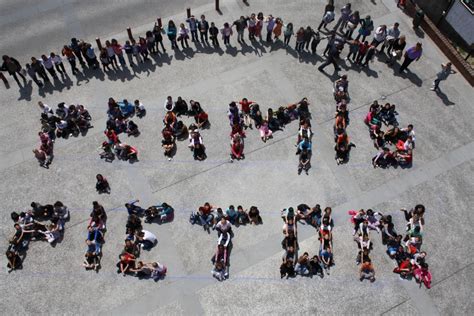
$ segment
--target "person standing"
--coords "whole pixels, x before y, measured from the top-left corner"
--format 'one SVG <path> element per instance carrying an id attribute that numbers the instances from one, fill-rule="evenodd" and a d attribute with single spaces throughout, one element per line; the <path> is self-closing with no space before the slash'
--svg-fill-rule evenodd
<path id="1" fill-rule="evenodd" d="M 190 18 L 186 19 L 187 24 L 188 23 L 192 38 L 192 42 L 198 42 L 198 37 L 197 32 L 198 26 L 198 22 L 194 15 L 191 15 Z"/>
<path id="2" fill-rule="evenodd" d="M 172 49 L 176 49 L 178 48 L 176 40 L 177 34 L 177 29 L 175 24 L 173 20 L 170 20 L 168 24 L 167 33 L 168 39 L 170 40 Z"/>
<path id="3" fill-rule="evenodd" d="M 116 39 L 112 39 L 111 41 L 111 45 L 114 51 L 114 52 L 118 59 L 122 67 L 126 66 L 126 63 L 123 54 L 123 49 Z"/>
<path id="4" fill-rule="evenodd" d="M 392 27 L 387 30 L 387 36 L 384 43 L 381 48 L 380 53 L 384 53 L 383 52 L 386 46 L 387 48 L 387 54 L 390 55 L 392 48 L 393 44 L 400 36 L 399 23 L 395 23 Z"/>
<path id="5" fill-rule="evenodd" d="M 30 77 L 40 88 L 43 87 L 43 83 L 42 82 L 38 80 L 35 70 L 33 69 L 29 63 L 28 63 L 24 66 L 26 67 L 26 71 Z"/>
<path id="6" fill-rule="evenodd" d="M 21 86 L 20 82 L 17 76 L 17 74 L 24 79 L 23 80 L 25 84 L 26 82 L 26 78 L 21 72 L 22 68 L 19 62 L 14 58 L 10 57 L 6 55 L 3 55 L 2 60 L 3 58 L 3 63 L 1 67 L 1 69 L 8 72 L 11 76 L 13 76 L 18 85 Z"/>
<path id="7" fill-rule="evenodd" d="M 230 37 L 233 33 L 231 26 L 230 26 L 228 22 L 224 23 L 224 27 L 221 30 L 222 35 L 224 43 L 224 45 L 230 45 Z"/>
<path id="8" fill-rule="evenodd" d="M 370 35 L 374 28 L 373 22 L 369 14 L 364 19 L 360 21 L 360 25 L 361 25 L 358 31 L 359 34 L 357 35 L 356 39 L 359 40 L 362 36 L 361 42 L 364 42 L 366 38 L 366 37 Z"/>
<path id="9" fill-rule="evenodd" d="M 211 25 L 209 29 L 209 33 L 212 43 L 215 48 L 219 47 L 218 37 L 219 31 L 217 27 L 215 26 L 214 22 L 211 22 Z"/>
<path id="10" fill-rule="evenodd" d="M 133 61 L 133 47 L 128 39 L 125 43 L 124 48 L 126 54 L 130 65 L 131 67 L 135 66 L 135 63 Z"/>
<path id="11" fill-rule="evenodd" d="M 346 5 L 341 8 L 341 15 L 333 29 L 335 32 L 339 26 L 339 32 L 343 32 L 344 26 L 345 28 L 349 20 L 349 16 L 350 16 L 352 12 L 350 3 L 347 3 Z"/>
<path id="12" fill-rule="evenodd" d="M 73 75 L 80 70 L 76 67 L 76 58 L 72 49 L 66 45 L 64 45 L 62 50 L 61 53 L 64 57 L 65 56 L 70 64 Z"/>
<path id="13" fill-rule="evenodd" d="M 288 45 L 292 35 L 294 34 L 293 27 L 293 23 L 288 23 L 285 28 L 284 32 L 284 41 L 285 47 L 288 47 Z"/>
<path id="14" fill-rule="evenodd" d="M 185 27 L 184 23 L 180 23 L 180 28 L 178 32 L 178 41 L 181 42 L 182 49 L 184 50 L 186 44 L 186 48 L 189 48 L 188 40 L 189 36 L 189 30 Z M 196 39 L 197 41 L 197 35 L 195 35 Z M 192 41 L 194 42 L 194 38 Z"/>
<path id="15" fill-rule="evenodd" d="M 201 43 L 203 44 L 206 42 L 208 45 L 208 36 L 209 24 L 206 20 L 205 15 L 201 15 L 201 19 L 198 23 L 198 27 L 200 34 Z"/>
<path id="16" fill-rule="evenodd" d="M 318 28 L 318 31 L 324 26 L 325 29 L 327 29 L 326 27 L 328 23 L 332 22 L 335 18 L 335 13 L 334 0 L 328 0 L 328 2 L 326 6 L 325 7 L 323 17 L 321 22 Z"/>
<path id="17" fill-rule="evenodd" d="M 383 42 L 384 42 L 387 36 L 387 29 L 386 25 L 380 25 L 376 30 L 374 34 L 373 41 L 372 39 L 371 45 L 375 47 L 376 48 Z"/>
<path id="18" fill-rule="evenodd" d="M 276 21 L 274 17 L 271 15 L 269 15 L 266 20 L 267 24 L 267 33 L 266 40 L 268 43 L 272 43 L 272 35 L 273 29 L 275 25 Z"/>
<path id="19" fill-rule="evenodd" d="M 326 61 L 319 66 L 318 69 L 321 72 L 323 72 L 325 67 L 332 63 L 334 66 L 335 71 L 340 71 L 341 69 L 337 64 L 337 60 L 339 57 L 340 51 L 337 45 L 332 45 L 329 49 L 328 55 Z"/>
<path id="20" fill-rule="evenodd" d="M 393 42 L 390 48 L 391 50 L 389 55 L 388 53 L 388 57 L 387 64 L 391 66 L 395 61 L 401 59 L 404 50 L 406 45 L 405 37 L 406 36 L 402 35 L 400 37 Z"/>
<path id="21" fill-rule="evenodd" d="M 235 24 L 236 30 L 238 35 L 237 36 L 238 42 L 240 43 L 244 42 L 244 32 L 247 27 L 247 19 L 243 16 L 242 15 L 239 19 L 233 22 L 233 27 Z"/>
<path id="22" fill-rule="evenodd" d="M 106 46 L 105 48 L 109 59 L 113 69 L 116 70 L 118 69 L 118 65 L 117 60 L 114 49 L 112 46 L 111 42 L 108 40 L 106 40 L 105 45 Z"/>
<path id="23" fill-rule="evenodd" d="M 166 51 L 165 47 L 164 49 L 163 41 L 163 37 L 161 32 L 162 30 L 162 29 L 155 21 L 155 24 L 152 32 L 155 38 L 156 51 L 160 54 L 159 47 L 160 44 L 163 51 L 164 54 Z"/>
<path id="24" fill-rule="evenodd" d="M 50 74 L 54 79 L 58 79 L 57 75 L 54 69 L 54 63 L 51 57 L 47 57 L 47 56 L 43 54 L 41 57 L 43 65 Z"/>
<path id="25" fill-rule="evenodd" d="M 406 50 L 404 57 L 404 61 L 399 70 L 399 73 L 403 73 L 412 62 L 416 60 L 417 61 L 419 60 L 422 54 L 422 45 L 419 41 L 415 46 L 413 46 Z"/>
<path id="26" fill-rule="evenodd" d="M 78 59 L 82 67 L 86 66 L 85 65 L 84 58 L 83 60 L 82 53 L 82 49 L 80 44 L 77 40 L 76 38 L 71 38 L 71 42 L 70 47 L 71 48 Z"/>
<path id="27" fill-rule="evenodd" d="M 44 68 L 44 67 L 41 62 L 34 57 L 32 57 L 31 60 L 31 66 L 34 71 L 46 82 L 50 82 L 50 81 Z"/>
<path id="28" fill-rule="evenodd" d="M 51 58 L 54 64 L 57 71 L 63 75 L 63 74 L 67 76 L 67 72 L 66 71 L 61 57 L 52 52 L 50 54 L 50 58 Z"/>
<path id="29" fill-rule="evenodd" d="M 437 77 L 434 81 L 433 83 L 433 87 L 429 90 L 436 91 L 440 91 L 439 86 L 440 81 L 446 80 L 449 75 L 453 73 L 455 73 L 455 71 L 451 69 L 453 63 L 449 62 L 445 64 L 441 64 L 441 70 L 442 71 L 438 72 Z"/>

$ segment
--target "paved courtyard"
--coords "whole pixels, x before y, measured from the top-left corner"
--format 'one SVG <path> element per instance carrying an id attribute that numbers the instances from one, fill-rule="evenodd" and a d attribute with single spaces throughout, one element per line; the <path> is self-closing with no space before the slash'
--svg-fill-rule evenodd
<path id="1" fill-rule="evenodd" d="M 0 128 L 0 233 L 0 248 L 4 253 L 13 230 L 9 213 L 27 210 L 32 201 L 51 204 L 60 199 L 71 209 L 71 219 L 66 226 L 64 240 L 53 248 L 47 243 L 35 242 L 30 245 L 23 269 L 9 274 L 3 268 L 0 273 L 0 309 L 3 314 L 154 314 L 158 315 L 319 314 L 459 315 L 472 313 L 474 282 L 473 240 L 474 168 L 474 89 L 457 73 L 441 83 L 442 93 L 428 90 L 445 57 L 422 31 L 414 34 L 410 19 L 397 9 L 394 0 L 352 0 L 353 9 L 372 16 L 376 25 L 398 23 L 410 46 L 417 41 L 423 42 L 424 56 L 411 65 L 409 74 L 400 76 L 380 58 L 362 71 L 343 64 L 343 72 L 349 75 L 351 93 L 349 136 L 356 145 L 347 164 L 337 166 L 334 158 L 332 126 L 334 110 L 332 65 L 326 75 L 317 71 L 326 42 L 321 41 L 317 57 L 306 54 L 300 57 L 291 49 L 285 49 L 280 45 L 239 45 L 234 36 L 231 40 L 232 47 L 220 52 L 201 47 L 174 54 L 166 37 L 167 58 L 154 58 L 151 64 L 137 72 L 71 77 L 71 81 L 40 93 L 35 86 L 20 90 L 9 75 L 11 89 L 0 88 L 0 107 L 3 118 Z M 326 0 L 250 1 L 249 7 L 238 0 L 221 0 L 221 15 L 215 11 L 213 1 L 101 1 L 45 0 L 41 2 L 4 0 L 0 2 L 0 53 L 16 57 L 23 65 L 31 56 L 57 50 L 73 36 L 95 43 L 94 38 L 125 40 L 127 25 L 137 35 L 151 29 L 157 17 L 184 22 L 186 6 L 197 16 L 203 14 L 218 26 L 254 12 L 270 13 L 298 26 L 318 26 Z M 426 205 L 426 227 L 423 245 L 433 277 L 432 289 L 427 290 L 392 273 L 394 264 L 388 257 L 377 233 L 372 234 L 375 244 L 371 256 L 378 276 L 375 283 L 359 282 L 355 259 L 357 251 L 347 210 L 369 208 L 393 215 L 397 231 L 403 231 L 405 221 L 399 208 L 410 208 L 419 203 Z M 282 241 L 280 209 L 301 203 L 333 207 L 335 221 L 334 238 L 335 265 L 329 277 L 281 280 L 279 274 Z M 293 103 L 304 97 L 309 98 L 314 132 L 312 166 L 308 175 L 298 176 L 295 149 L 297 123 L 293 122 L 266 144 L 260 140 L 257 131 L 247 131 L 244 161 L 229 163 L 229 128 L 226 114 L 229 102 L 243 97 L 258 102 L 263 109 Z M 123 243 L 127 214 L 123 204 L 137 197 L 144 206 L 166 201 L 176 209 L 175 220 L 167 225 L 144 224 L 144 228 L 157 234 L 158 246 L 140 257 L 144 260 L 158 260 L 168 266 L 168 277 L 158 283 L 118 275 L 115 266 Z M 363 120 L 372 100 L 396 103 L 400 125 L 414 124 L 417 136 L 413 167 L 405 169 L 372 169 L 370 158 L 376 153 Z M 264 225 L 235 228 L 229 280 L 221 283 L 212 278 L 210 258 L 215 250 L 215 232 L 209 235 L 198 226 L 191 226 L 188 221 L 190 212 L 206 201 L 224 208 L 229 205 L 258 206 L 262 214 Z M 202 133 L 209 158 L 203 162 L 194 161 L 186 143 L 180 141 L 174 161 L 168 162 L 160 149 L 164 99 L 169 96 L 198 100 L 209 114 L 212 127 Z M 84 137 L 60 139 L 55 144 L 55 158 L 49 170 L 39 167 L 31 152 L 38 144 L 39 110 L 36 103 L 40 100 L 54 107 L 60 102 L 85 104 L 92 116 L 94 128 Z M 134 119 L 142 132 L 138 138 L 122 137 L 124 141 L 138 148 L 140 161 L 134 164 L 121 161 L 107 163 L 100 159 L 98 147 L 104 140 L 107 100 L 111 96 L 116 99 L 141 100 L 149 113 L 142 119 Z M 86 272 L 81 266 L 85 249 L 86 225 L 92 204 L 97 199 L 108 211 L 108 228 L 100 273 Z M 312 227 L 299 226 L 300 250 L 314 254 L 320 244 Z M 96 173 L 103 173 L 111 184 L 112 194 L 98 196 L 94 187 Z M 343 1 L 335 1 L 338 13 Z M 1 265 L 6 267 L 6 259 L 2 254 Z"/>

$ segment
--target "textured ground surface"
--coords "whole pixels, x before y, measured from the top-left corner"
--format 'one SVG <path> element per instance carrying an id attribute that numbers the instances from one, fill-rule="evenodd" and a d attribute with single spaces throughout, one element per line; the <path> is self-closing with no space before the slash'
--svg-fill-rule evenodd
<path id="1" fill-rule="evenodd" d="M 474 190 L 473 89 L 457 74 L 442 83 L 442 94 L 428 90 L 440 64 L 445 58 L 428 38 L 411 30 L 409 19 L 397 10 L 394 0 L 352 1 L 353 7 L 376 18 L 376 24 L 399 22 L 409 44 L 421 40 L 425 49 L 423 58 L 410 66 L 411 72 L 401 78 L 382 62 L 374 62 L 369 70 L 358 70 L 342 65 L 349 75 L 352 101 L 349 134 L 356 146 L 347 165 L 337 166 L 333 158 L 332 137 L 332 116 L 334 109 L 331 87 L 332 74 L 326 76 L 315 69 L 323 58 L 306 54 L 300 56 L 279 46 L 242 46 L 233 41 L 231 48 L 220 52 L 199 47 L 157 58 L 152 65 L 135 73 L 71 77 L 71 82 L 40 93 L 35 87 L 19 90 L 12 79 L 9 91 L 1 87 L 0 103 L 3 119 L 0 128 L 0 213 L 0 249 L 6 249 L 8 236 L 13 232 L 9 212 L 26 210 L 32 200 L 48 204 L 60 199 L 73 210 L 63 241 L 54 248 L 44 243 L 32 243 L 22 270 L 9 274 L 4 270 L 0 273 L 0 308 L 4 314 L 210 314 L 431 314 L 467 314 L 474 308 L 472 298 L 474 274 L 472 237 Z M 151 28 L 156 17 L 185 19 L 185 7 L 190 6 L 196 15 L 205 14 L 219 25 L 255 11 L 270 13 L 298 26 L 318 24 L 325 1 L 250 1 L 249 7 L 236 0 L 221 1 L 222 16 L 216 13 L 211 1 L 98 1 L 94 2 L 46 0 L 42 2 L 2 0 L 0 4 L 0 53 L 16 56 L 23 63 L 32 56 L 57 49 L 73 35 L 93 41 L 95 37 L 125 39 L 127 25 L 140 35 Z M 400 231 L 404 224 L 399 208 L 409 207 L 422 202 L 427 207 L 425 248 L 434 278 L 432 290 L 419 289 L 414 283 L 400 281 L 391 271 L 395 265 L 388 259 L 377 235 L 372 256 L 377 272 L 375 284 L 359 283 L 354 262 L 356 251 L 346 213 L 350 209 L 370 207 L 393 215 Z M 302 202 L 334 207 L 336 226 L 334 235 L 336 265 L 325 279 L 279 280 L 281 228 L 279 209 Z M 255 131 L 248 131 L 245 162 L 228 163 L 228 127 L 226 112 L 229 101 L 246 97 L 260 103 L 264 109 L 296 101 L 305 96 L 310 99 L 314 131 L 314 152 L 310 176 L 296 174 L 297 159 L 294 153 L 296 122 L 264 145 Z M 175 222 L 165 225 L 144 225 L 158 236 L 159 246 L 142 256 L 146 260 L 160 260 L 169 267 L 169 277 L 158 284 L 115 274 L 115 263 L 123 241 L 126 217 L 123 203 L 138 197 L 145 204 L 166 201 L 176 208 Z M 236 228 L 230 280 L 220 284 L 210 277 L 210 258 L 214 249 L 215 237 L 188 223 L 189 212 L 205 201 L 225 207 L 230 204 L 257 205 L 263 213 L 264 225 L 257 227 Z M 418 136 L 413 167 L 408 169 L 373 170 L 370 164 L 374 149 L 362 120 L 371 101 L 383 98 L 397 105 L 401 125 L 414 124 Z M 160 146 L 160 132 L 164 113 L 162 105 L 167 95 L 199 100 L 210 116 L 212 128 L 203 132 L 209 158 L 203 162 L 195 162 L 185 143 L 179 143 L 175 160 L 169 163 L 163 156 Z M 36 103 L 40 100 L 54 106 L 60 101 L 85 103 L 94 118 L 94 127 L 87 136 L 57 141 L 55 161 L 49 170 L 39 168 L 30 151 L 36 145 L 39 113 Z M 137 139 L 125 139 L 140 150 L 140 162 L 132 165 L 124 162 L 105 163 L 98 158 L 97 148 L 103 140 L 106 104 L 109 96 L 141 100 L 147 107 L 149 115 L 137 122 L 143 134 Z M 104 246 L 103 269 L 97 274 L 81 269 L 87 217 L 93 200 L 101 201 L 109 213 L 107 242 Z M 300 227 L 301 248 L 314 253 L 319 245 L 312 228 Z M 107 176 L 113 189 L 111 196 L 96 196 L 93 177 L 99 172 Z M 321 54 L 325 45 L 323 41 L 317 52 Z"/>

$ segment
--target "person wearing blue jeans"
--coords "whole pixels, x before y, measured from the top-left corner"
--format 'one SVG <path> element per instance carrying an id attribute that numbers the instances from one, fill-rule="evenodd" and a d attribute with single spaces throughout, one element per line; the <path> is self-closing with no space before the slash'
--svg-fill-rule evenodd
<path id="1" fill-rule="evenodd" d="M 306 251 L 301 257 L 299 257 L 297 262 L 295 266 L 295 272 L 300 275 L 303 276 L 309 275 L 308 262 L 309 264 L 309 255 Z"/>
<path id="2" fill-rule="evenodd" d="M 234 206 L 232 205 L 231 204 L 227 210 L 226 209 L 226 214 L 230 223 L 234 225 L 237 223 L 239 215 L 237 211 L 236 211 Z"/>

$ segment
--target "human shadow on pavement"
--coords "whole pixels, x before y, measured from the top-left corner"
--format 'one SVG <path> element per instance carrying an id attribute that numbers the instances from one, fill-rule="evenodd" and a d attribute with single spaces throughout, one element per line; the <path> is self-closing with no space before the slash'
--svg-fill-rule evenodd
<path id="1" fill-rule="evenodd" d="M 449 100 L 449 99 L 445 93 L 438 89 L 439 90 L 435 90 L 435 91 L 437 95 L 442 101 L 444 105 L 449 106 L 457 104 L 453 102 Z"/>

